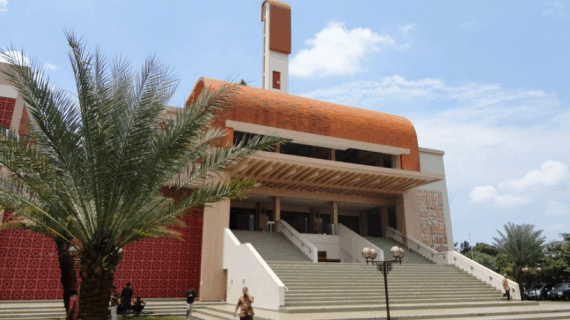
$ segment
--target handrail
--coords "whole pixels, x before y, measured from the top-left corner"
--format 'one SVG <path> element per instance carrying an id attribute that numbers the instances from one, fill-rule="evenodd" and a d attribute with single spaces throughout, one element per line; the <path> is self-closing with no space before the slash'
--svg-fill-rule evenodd
<path id="1" fill-rule="evenodd" d="M 284 235 L 308 257 L 314 263 L 318 262 L 318 249 L 308 240 L 304 237 L 284 220 L 278 220 L 276 223 L 276 231 L 280 232 Z"/>
<path id="2" fill-rule="evenodd" d="M 256 302 L 260 307 L 269 309 L 276 310 L 285 305 L 285 293 L 288 289 L 251 244 L 247 243 L 241 244 L 230 229 L 224 227 L 223 269 L 227 269 L 227 292 L 226 290 L 227 301 L 237 301 L 242 292 L 242 288 L 245 284 L 257 297 Z"/>
<path id="3" fill-rule="evenodd" d="M 448 264 L 453 265 L 461 269 L 492 286 L 500 291 L 503 289 L 502 282 L 504 277 L 492 270 L 476 262 L 461 254 L 454 251 L 449 251 L 441 254 L 444 254 Z M 513 299 L 517 300 L 521 300 L 521 294 L 519 284 L 509 279 L 508 280 L 508 285 L 511 290 Z"/>
<path id="4" fill-rule="evenodd" d="M 408 249 L 413 251 L 436 263 L 439 263 L 435 260 L 441 260 L 436 256 L 439 252 L 419 241 L 413 238 L 407 237 L 403 235 L 397 230 L 390 227 L 385 227 L 385 233 L 386 237 L 390 238 L 402 244 L 408 248 Z M 413 245 L 410 244 L 413 243 Z"/>
<path id="5" fill-rule="evenodd" d="M 419 241 L 413 238 L 403 236 L 400 232 L 389 227 L 386 227 L 386 236 L 398 242 L 403 243 L 402 239 L 406 239 L 408 243 L 406 247 L 411 250 L 415 251 L 425 257 L 439 265 L 451 265 L 465 271 L 469 274 L 490 285 L 500 291 L 502 290 L 502 283 L 503 277 L 494 271 L 454 251 L 439 252 Z M 516 282 L 508 280 L 508 284 L 512 291 L 514 299 L 521 299 L 520 288 Z"/>

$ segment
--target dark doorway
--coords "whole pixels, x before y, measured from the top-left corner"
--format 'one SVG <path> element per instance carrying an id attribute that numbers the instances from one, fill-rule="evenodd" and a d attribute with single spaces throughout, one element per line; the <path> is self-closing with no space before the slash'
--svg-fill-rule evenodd
<path id="1" fill-rule="evenodd" d="M 360 234 L 360 218 L 356 216 L 345 216 L 339 215 L 338 218 L 339 222 L 353 231 L 358 234 Z"/>
<path id="2" fill-rule="evenodd" d="M 397 230 L 397 226 L 396 211 L 396 207 L 394 206 L 389 206 L 388 209 L 388 214 L 389 226 L 394 229 Z"/>
<path id="3" fill-rule="evenodd" d="M 373 212 L 368 214 L 368 222 L 367 229 L 369 238 L 370 237 L 382 237 L 382 230 L 380 214 L 379 212 Z M 375 210 L 378 211 L 378 209 Z"/>
<path id="4" fill-rule="evenodd" d="M 309 219 L 310 215 L 309 213 L 289 212 L 281 212 L 281 219 L 285 221 L 300 233 L 309 233 Z"/>
<path id="5" fill-rule="evenodd" d="M 230 208 L 230 230 L 247 230 L 254 231 L 256 223 L 255 218 L 256 209 L 236 208 Z"/>

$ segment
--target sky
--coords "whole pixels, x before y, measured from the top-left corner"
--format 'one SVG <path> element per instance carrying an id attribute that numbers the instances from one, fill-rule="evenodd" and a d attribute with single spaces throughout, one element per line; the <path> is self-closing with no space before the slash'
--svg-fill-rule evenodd
<path id="1" fill-rule="evenodd" d="M 454 240 L 492 243 L 506 223 L 530 223 L 543 230 L 548 241 L 561 239 L 559 234 L 570 229 L 570 1 L 460 1 L 292 0 L 292 52 L 290 56 L 289 90 L 292 94 L 404 116 L 415 125 L 420 147 L 443 150 Z M 262 23 L 260 19 L 261 0 L 219 1 L 0 0 L 0 47 L 5 48 L 12 44 L 41 61 L 51 80 L 70 91 L 74 86 L 63 29 L 68 29 L 83 37 L 91 48 L 98 47 L 110 57 L 127 57 L 137 69 L 149 55 L 155 54 L 179 76 L 180 86 L 170 105 L 182 106 L 200 76 L 226 80 L 244 79 L 252 86 L 261 87 Z"/>

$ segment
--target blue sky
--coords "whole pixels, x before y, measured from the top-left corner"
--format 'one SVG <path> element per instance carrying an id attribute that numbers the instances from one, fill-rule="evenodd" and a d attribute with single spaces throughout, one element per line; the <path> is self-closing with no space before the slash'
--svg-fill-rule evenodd
<path id="1" fill-rule="evenodd" d="M 405 116 L 415 124 L 420 146 L 444 151 L 454 237 L 455 241 L 467 240 L 470 231 L 473 242 L 490 242 L 506 222 L 531 223 L 542 229 L 549 240 L 559 239 L 558 233 L 570 231 L 570 124 L 570 1 L 359 1 L 355 6 L 346 1 L 292 1 L 292 53 L 290 57 L 290 93 Z M 68 28 L 85 37 L 91 46 L 98 46 L 112 58 L 116 53 L 128 58 L 138 67 L 149 54 L 155 53 L 179 75 L 181 83 L 172 105 L 181 105 L 200 76 L 222 79 L 244 79 L 254 86 L 261 86 L 261 44 L 260 1 L 176 1 L 0 0 L 0 46 L 5 48 L 12 43 L 43 62 L 50 77 L 59 84 L 72 90 L 73 83 L 62 29 Z"/>

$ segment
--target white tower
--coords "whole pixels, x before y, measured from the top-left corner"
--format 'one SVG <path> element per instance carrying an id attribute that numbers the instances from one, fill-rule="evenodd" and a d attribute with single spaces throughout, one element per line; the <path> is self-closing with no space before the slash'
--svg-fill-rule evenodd
<path id="1" fill-rule="evenodd" d="M 291 8 L 289 4 L 273 0 L 266 0 L 262 2 L 261 20 L 263 23 L 263 47 L 262 88 L 265 89 L 283 92 L 288 92 L 288 57 L 291 52 Z"/>

